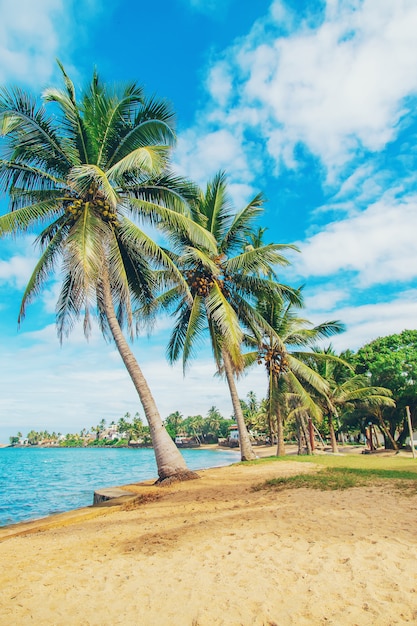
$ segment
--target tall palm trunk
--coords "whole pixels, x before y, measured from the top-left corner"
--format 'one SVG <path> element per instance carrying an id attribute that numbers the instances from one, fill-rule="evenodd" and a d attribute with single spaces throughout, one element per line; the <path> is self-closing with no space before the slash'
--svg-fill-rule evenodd
<path id="1" fill-rule="evenodd" d="M 302 442 L 304 441 L 307 456 L 313 453 L 310 441 L 309 433 L 304 411 L 303 411 L 298 414 L 297 419 L 299 434 L 299 440 L 298 453 L 299 455 L 303 454 L 303 447 Z"/>
<path id="2" fill-rule="evenodd" d="M 277 453 L 276 451 L 277 456 L 283 456 L 286 454 L 284 438 L 284 430 L 283 419 L 281 409 L 278 405 L 276 410 L 277 430 Z"/>
<path id="3" fill-rule="evenodd" d="M 273 375 L 272 371 L 269 371 L 269 390 L 268 388 L 269 404 L 268 410 L 270 422 L 272 424 L 272 414 L 275 413 L 277 429 L 277 447 L 276 456 L 283 456 L 286 454 L 284 440 L 283 418 L 276 391 L 279 383 L 279 378 Z M 271 441 L 272 443 L 272 436 Z"/>
<path id="4" fill-rule="evenodd" d="M 243 461 L 251 460 L 257 458 L 252 448 L 249 436 L 244 420 L 243 412 L 240 403 L 234 378 L 232 363 L 229 355 L 226 350 L 222 350 L 222 354 L 225 372 L 230 392 L 234 413 L 238 428 L 241 457 L 242 462 Z"/>
<path id="5" fill-rule="evenodd" d="M 115 313 L 108 276 L 104 271 L 102 278 L 103 300 L 107 320 L 114 340 L 118 350 L 137 392 L 150 428 L 150 432 L 158 470 L 159 483 L 168 478 L 178 478 L 182 480 L 193 478 L 199 478 L 197 474 L 188 469 L 184 459 L 163 425 L 158 409 L 146 380 L 122 332 Z"/>
<path id="6" fill-rule="evenodd" d="M 333 418 L 333 414 L 330 412 L 328 416 L 329 433 L 330 435 L 331 444 L 332 452 L 336 454 L 339 452 L 335 433 L 334 426 Z"/>

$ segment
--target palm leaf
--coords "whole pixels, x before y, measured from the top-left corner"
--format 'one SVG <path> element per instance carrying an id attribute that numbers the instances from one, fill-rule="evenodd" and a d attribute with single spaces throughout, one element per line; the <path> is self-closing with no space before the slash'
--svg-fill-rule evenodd
<path id="1" fill-rule="evenodd" d="M 243 333 L 241 329 L 237 315 L 220 288 L 216 281 L 211 288 L 209 293 L 205 300 L 208 318 L 213 321 L 222 339 L 222 345 L 228 352 L 235 366 L 239 369 L 241 368 L 241 358 L 240 347 L 243 337 Z"/>
<path id="2" fill-rule="evenodd" d="M 25 316 L 27 306 L 40 292 L 42 288 L 56 267 L 56 257 L 62 254 L 62 233 L 58 232 L 50 242 L 37 263 L 27 284 L 22 299 L 18 319 L 18 325 L 22 322 Z"/>

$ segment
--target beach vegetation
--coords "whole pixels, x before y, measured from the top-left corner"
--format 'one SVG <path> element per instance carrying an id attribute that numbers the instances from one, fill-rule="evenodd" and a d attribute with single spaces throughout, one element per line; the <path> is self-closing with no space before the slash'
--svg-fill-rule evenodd
<path id="1" fill-rule="evenodd" d="M 365 345 L 356 352 L 351 354 L 351 362 L 358 374 L 366 376 L 370 385 L 381 386 L 391 391 L 395 404 L 374 407 L 370 407 L 367 412 L 358 411 L 348 416 L 348 424 L 364 430 L 366 424 L 370 421 L 378 426 L 383 434 L 386 448 L 403 447 L 409 434 L 405 408 L 409 406 L 412 424 L 417 422 L 417 330 L 404 330 L 403 332 L 379 338 Z"/>
<path id="2" fill-rule="evenodd" d="M 220 171 L 207 185 L 205 191 L 201 190 L 192 205 L 192 216 L 197 225 L 204 226 L 215 240 L 215 249 L 209 249 L 203 244 L 196 246 L 180 232 L 178 236 L 185 249 L 184 254 L 175 256 L 175 264 L 181 268 L 193 298 L 192 303 L 176 285 L 164 292 L 159 299 L 160 306 L 172 313 L 176 322 L 167 349 L 168 361 L 173 362 L 182 357 L 184 371 L 189 360 L 206 335 L 207 330 L 218 373 L 226 378 L 231 397 L 234 415 L 239 431 L 239 443 L 242 460 L 255 458 L 238 395 L 235 379 L 245 369 L 241 348 L 245 329 L 251 329 L 254 334 L 268 325 L 254 306 L 261 295 L 282 296 L 293 291 L 277 282 L 274 270 L 277 266 L 289 265 L 283 254 L 283 250 L 294 249 L 294 245 L 268 244 L 256 248 L 247 245 L 247 236 L 254 231 L 255 223 L 262 213 L 264 200 L 261 194 L 256 195 L 242 210 L 235 211 L 228 198 L 226 175 Z"/>
<path id="3" fill-rule="evenodd" d="M 156 227 L 168 237 L 173 232 L 206 251 L 215 250 L 212 235 L 189 215 L 187 201 L 194 197 L 194 187 L 170 173 L 169 158 L 175 139 L 173 112 L 166 102 L 146 97 L 142 88 L 134 82 L 116 88 L 103 83 L 96 71 L 80 98 L 63 66 L 59 63 L 64 86 L 45 89 L 41 102 L 18 87 L 2 88 L 0 94 L 0 131 L 2 139 L 2 157 L 0 161 L 0 190 L 9 196 L 9 212 L 0 217 L 0 237 L 34 233 L 39 259 L 23 294 L 18 321 L 23 322 L 28 306 L 60 269 L 62 280 L 56 308 L 57 331 L 61 342 L 82 319 L 84 332 L 88 338 L 94 315 L 105 338 L 114 342 L 139 396 L 149 425 L 160 481 L 170 477 L 191 477 L 184 460 L 164 427 L 153 396 L 128 340 L 134 338 L 137 328 L 132 312 L 132 307 L 145 309 L 151 305 L 158 287 L 154 271 L 159 268 L 187 303 L 192 303 L 189 285 L 167 252 L 141 228 L 140 219 Z"/>
<path id="4" fill-rule="evenodd" d="M 363 486 L 370 484 L 385 484 L 388 480 L 396 489 L 401 488 L 415 492 L 417 487 L 417 465 L 413 459 L 391 453 L 390 456 L 366 455 L 356 453 L 339 455 L 329 454 L 322 454 L 309 457 L 302 456 L 261 458 L 245 464 L 259 464 L 268 463 L 272 461 L 280 463 L 294 462 L 309 466 L 309 472 L 301 471 L 290 476 L 273 478 L 255 487 L 255 489 L 275 489 L 308 488 L 325 490 L 340 489 Z"/>
<path id="5" fill-rule="evenodd" d="M 304 488 L 324 491 L 331 490 L 342 490 L 365 486 L 369 484 L 379 484 L 389 481 L 393 481 L 393 485 L 397 488 L 410 489 L 415 493 L 417 489 L 416 479 L 417 475 L 415 472 L 396 470 L 335 467 L 329 467 L 313 473 L 305 473 L 288 476 L 283 476 L 267 480 L 262 484 L 255 487 L 255 490 L 266 489 L 280 490 Z"/>
<path id="6" fill-rule="evenodd" d="M 335 351 L 330 347 L 323 349 L 313 349 L 312 355 L 308 357 L 311 367 L 318 372 L 328 384 L 328 389 L 317 396 L 317 402 L 321 407 L 323 415 L 327 417 L 332 453 L 338 453 L 338 447 L 335 432 L 335 422 L 340 425 L 341 410 L 348 411 L 355 408 L 362 411 L 379 411 L 384 407 L 395 407 L 395 402 L 392 398 L 392 393 L 389 389 L 369 385 L 370 380 L 365 374 L 355 374 L 352 367 L 342 357 L 337 357 Z M 397 449 L 396 441 L 391 437 L 392 446 Z M 389 438 L 389 430 L 385 433 Z"/>
<path id="7" fill-rule="evenodd" d="M 285 456 L 284 427 L 285 421 L 293 418 L 298 425 L 299 441 L 304 440 L 308 450 L 310 446 L 306 422 L 309 415 L 321 421 L 322 411 L 316 400 L 317 395 L 328 393 L 328 383 L 315 368 L 311 366 L 315 359 L 321 359 L 311 350 L 317 341 L 343 331 L 344 327 L 339 321 L 327 321 L 315 326 L 306 319 L 300 316 L 299 312 L 303 304 L 301 288 L 297 293 L 297 298 L 287 302 L 281 297 L 263 297 L 257 304 L 258 311 L 270 327 L 261 335 L 246 336 L 246 344 L 253 349 L 245 354 L 246 368 L 257 364 L 265 367 L 267 376 L 266 412 L 271 441 L 276 437 L 277 443 L 277 456 Z"/>

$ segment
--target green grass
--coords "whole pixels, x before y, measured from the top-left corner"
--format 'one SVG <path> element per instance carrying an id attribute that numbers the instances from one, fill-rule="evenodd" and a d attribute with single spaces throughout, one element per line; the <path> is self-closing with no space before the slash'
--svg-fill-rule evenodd
<path id="1" fill-rule="evenodd" d="M 343 467 L 357 469 L 380 469 L 398 471 L 407 471 L 414 474 L 417 479 L 417 459 L 393 455 L 394 456 L 365 455 L 356 453 L 347 455 L 331 455 L 331 454 L 304 456 L 288 455 L 284 457 L 279 457 L 273 456 L 244 462 L 245 465 L 259 464 L 275 462 L 282 463 L 288 462 L 311 463 L 321 466 L 328 467 Z"/>
<path id="2" fill-rule="evenodd" d="M 255 487 L 255 489 L 272 489 L 276 490 L 300 488 L 306 488 L 324 490 L 341 490 L 356 487 L 364 486 L 371 483 L 376 484 L 386 483 L 390 481 L 392 486 L 410 491 L 417 492 L 417 460 L 395 456 L 386 457 L 357 454 L 350 455 L 324 455 L 296 457 L 292 456 L 284 457 L 270 457 L 249 462 L 245 464 L 258 464 L 276 462 L 288 462 L 311 463 L 317 466 L 318 471 L 307 474 L 302 473 L 287 477 L 278 477 Z"/>
<path id="3" fill-rule="evenodd" d="M 360 487 L 372 483 L 379 483 L 382 481 L 395 481 L 395 487 L 410 488 L 417 491 L 416 473 L 407 471 L 395 470 L 373 469 L 366 469 L 335 467 L 331 468 L 327 467 L 317 472 L 310 474 L 299 474 L 287 477 L 279 477 L 266 481 L 260 485 L 256 486 L 254 490 L 267 489 L 272 489 L 277 490 L 303 488 L 317 489 L 325 491 L 330 490 L 343 490 L 355 487 Z"/>

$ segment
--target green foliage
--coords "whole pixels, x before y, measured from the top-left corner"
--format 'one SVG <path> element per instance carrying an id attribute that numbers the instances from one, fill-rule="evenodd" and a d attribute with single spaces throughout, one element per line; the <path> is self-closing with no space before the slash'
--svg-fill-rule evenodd
<path id="1" fill-rule="evenodd" d="M 392 435 L 399 429 L 399 442 L 402 443 L 408 434 L 405 419 L 405 407 L 410 406 L 413 424 L 417 425 L 417 330 L 405 330 L 401 333 L 383 337 L 367 344 L 358 351 L 353 358 L 358 373 L 368 376 L 370 384 L 389 388 L 396 403 L 396 408 L 384 408 L 382 412 L 383 419 L 389 423 Z"/>
<path id="2" fill-rule="evenodd" d="M 160 303 L 162 307 L 174 312 L 176 322 L 168 347 L 168 358 L 173 362 L 182 356 L 184 368 L 208 330 L 212 347 L 218 370 L 222 370 L 222 349 L 228 352 L 236 372 L 242 370 L 241 344 L 243 337 L 242 327 L 253 328 L 263 322 L 253 305 L 254 299 L 262 293 L 280 294 L 290 289 L 265 276 L 274 277 L 273 266 L 287 265 L 289 261 L 283 256 L 282 251 L 294 247 L 289 245 L 269 244 L 258 248 L 246 247 L 247 237 L 253 230 L 255 221 L 262 213 L 263 197 L 257 194 L 241 211 L 235 211 L 231 205 L 227 193 L 226 176 L 220 172 L 209 182 L 205 191 L 201 191 L 192 207 L 192 213 L 195 223 L 204 225 L 215 240 L 215 248 L 210 249 L 203 245 L 196 246 L 180 234 L 177 238 L 186 249 L 186 253 L 174 259 L 184 273 L 192 300 L 176 289 L 171 289 L 161 296 Z"/>
<path id="3" fill-rule="evenodd" d="M 322 490 L 342 490 L 351 488 L 364 486 L 372 482 L 392 480 L 399 481 L 413 481 L 412 487 L 416 488 L 415 482 L 416 478 L 416 473 L 407 471 L 395 470 L 373 469 L 366 469 L 339 467 L 327 468 L 311 474 L 299 474 L 287 477 L 280 477 L 268 480 L 254 489 L 272 489 L 276 490 L 304 488 Z"/>

